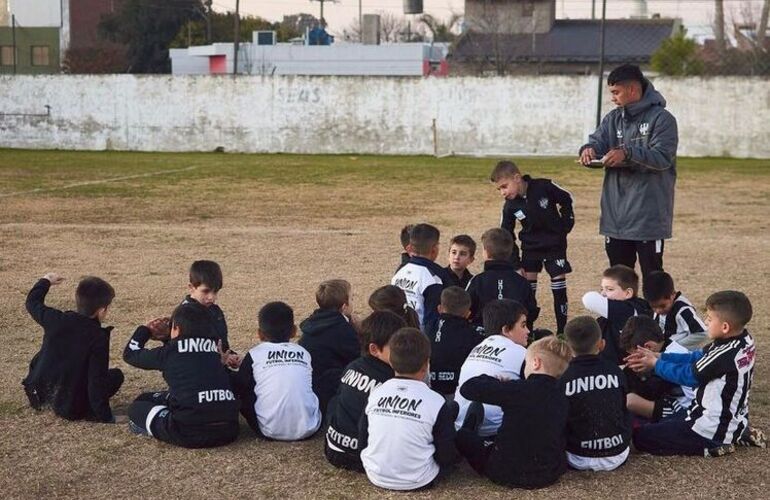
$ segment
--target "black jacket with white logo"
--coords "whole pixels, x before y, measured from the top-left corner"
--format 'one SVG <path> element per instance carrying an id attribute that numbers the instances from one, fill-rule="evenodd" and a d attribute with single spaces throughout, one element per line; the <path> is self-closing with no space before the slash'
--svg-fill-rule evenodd
<path id="1" fill-rule="evenodd" d="M 652 317 L 653 313 L 649 305 L 644 299 L 637 297 L 633 297 L 626 300 L 608 300 L 608 314 L 606 318 L 604 317 L 596 318 L 602 330 L 602 334 L 605 341 L 605 347 L 601 354 L 602 357 L 613 362 L 618 365 L 623 364 L 623 360 L 627 354 L 623 352 L 619 345 L 620 334 L 628 319 L 634 316 L 640 315 Z"/>
<path id="2" fill-rule="evenodd" d="M 170 340 L 163 345 L 153 349 L 146 349 L 145 345 L 151 336 L 150 330 L 144 326 L 139 326 L 124 349 L 123 358 L 128 364 L 142 369 L 162 371 L 163 377 L 169 388 L 168 404 L 172 419 L 179 424 L 196 426 L 198 425 L 238 421 L 238 404 L 232 391 L 229 376 L 222 362 L 217 347 L 218 338 L 214 334 L 210 337 L 183 337 Z"/>
<path id="3" fill-rule="evenodd" d="M 452 271 L 450 266 L 446 266 L 445 268 L 449 280 L 446 286 L 458 286 L 464 289 L 468 286 L 467 285 L 473 276 L 473 274 L 469 272 L 467 268 L 463 271 L 462 277 L 459 277 Z"/>
<path id="4" fill-rule="evenodd" d="M 431 388 L 441 394 L 454 394 L 458 383 L 461 368 L 471 350 L 484 340 L 484 336 L 477 332 L 468 320 L 464 318 L 447 314 L 441 314 L 438 324 L 427 333 L 431 343 L 430 375 L 431 379 Z"/>
<path id="5" fill-rule="evenodd" d="M 526 254 L 528 258 L 543 259 L 566 258 L 567 236 L 574 226 L 573 200 L 571 194 L 548 179 L 533 179 L 526 174 L 523 178 L 528 184 L 526 195 L 506 200 L 502 212 L 501 227 L 511 233 L 515 240 L 515 226 L 517 220 L 522 227 L 518 234 L 521 245 L 522 254 Z M 516 265 L 519 261 L 519 249 L 515 245 L 512 260 Z"/>
<path id="6" fill-rule="evenodd" d="M 468 284 L 467 289 L 471 297 L 471 320 L 474 325 L 483 326 L 483 309 L 486 304 L 497 299 L 510 299 L 515 300 L 522 304 L 528 311 L 528 322 L 532 325 L 539 315 L 539 310 L 534 294 L 528 281 L 516 272 L 514 265 L 507 261 L 495 260 L 484 261 L 484 271 L 474 276 Z M 487 332 L 488 335 L 498 334 L 501 332 Z"/>
<path id="7" fill-rule="evenodd" d="M 357 457 L 361 451 L 358 446 L 359 430 L 359 422 L 367 404 L 370 393 L 375 389 L 394 376 L 392 368 L 386 363 L 372 356 L 366 355 L 355 360 L 348 365 L 343 372 L 337 392 L 328 405 L 328 411 L 326 440 L 328 445 L 332 450 L 351 454 Z"/>
<path id="8" fill-rule="evenodd" d="M 26 309 L 35 321 L 43 327 L 44 333 L 41 348 L 31 361 L 28 374 L 23 383 L 28 392 L 34 392 L 41 404 L 50 404 L 56 414 L 67 419 L 94 419 L 104 422 L 111 422 L 113 417 L 109 403 L 108 386 L 109 341 L 112 327 L 103 328 L 98 320 L 87 317 L 73 311 L 64 312 L 45 305 L 44 300 L 51 286 L 47 279 L 41 279 L 31 289 L 26 300 Z"/>
<path id="9" fill-rule="evenodd" d="M 318 396 L 321 413 L 325 414 L 328 403 L 337 390 L 344 367 L 354 360 L 359 357 L 361 348 L 358 335 L 355 329 L 343 314 L 336 310 L 330 310 L 318 309 L 300 324 L 302 335 L 298 343 L 310 353 L 312 366 L 313 392 Z"/>
<path id="10" fill-rule="evenodd" d="M 226 353 L 230 348 L 228 337 L 228 329 L 223 310 L 216 304 L 213 304 L 208 307 L 206 307 L 188 295 L 185 298 L 180 305 L 186 305 L 203 308 L 209 315 L 212 321 L 217 338 L 222 340 L 222 348 Z"/>
<path id="11" fill-rule="evenodd" d="M 626 406 L 627 384 L 624 374 L 616 364 L 598 355 L 582 355 L 574 358 L 560 379 L 569 403 L 568 431 L 567 436 L 567 452 L 583 457 L 605 457 L 619 455 L 629 447 L 631 433 L 630 416 Z"/>

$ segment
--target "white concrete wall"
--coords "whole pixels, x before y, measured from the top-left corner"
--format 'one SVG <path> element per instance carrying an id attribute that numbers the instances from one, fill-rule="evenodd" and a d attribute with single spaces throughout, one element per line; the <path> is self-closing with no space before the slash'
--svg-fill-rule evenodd
<path id="1" fill-rule="evenodd" d="M 426 154 L 434 152 L 432 124 L 436 119 L 439 153 L 573 155 L 593 129 L 595 116 L 596 80 L 592 77 L 442 78 L 312 77 L 205 76 L 79 76 L 55 75 L 47 76 L 0 76 L 0 147 L 156 151 L 209 151 L 221 146 L 228 151 L 259 152 Z M 680 135 L 679 155 L 770 158 L 770 80 L 742 78 L 708 79 L 656 79 L 654 83 L 669 102 L 669 108 L 678 119 Z M 52 106 L 51 116 L 2 116 L 2 113 L 45 113 L 44 104 Z M 605 94 L 606 110 L 611 106 Z"/>

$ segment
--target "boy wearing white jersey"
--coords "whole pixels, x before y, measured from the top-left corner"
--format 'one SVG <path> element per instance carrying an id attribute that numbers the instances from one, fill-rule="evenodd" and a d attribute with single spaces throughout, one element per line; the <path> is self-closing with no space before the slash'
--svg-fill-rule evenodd
<path id="1" fill-rule="evenodd" d="M 508 380 L 519 380 L 523 378 L 524 363 L 529 330 L 527 326 L 527 310 L 522 304 L 509 299 L 498 299 L 486 304 L 483 313 L 484 331 L 490 333 L 495 332 L 473 349 L 461 367 L 455 399 L 459 406 L 459 413 L 455 422 L 455 428 L 460 430 L 469 410 L 474 413 L 473 404 L 480 405 L 465 398 L 460 391 L 463 384 L 471 378 L 481 375 L 487 375 Z M 485 404 L 483 408 L 484 412 L 484 419 L 478 430 L 478 434 L 482 437 L 494 436 L 502 423 L 503 413 L 501 407 Z"/>
<path id="2" fill-rule="evenodd" d="M 405 491 L 429 488 L 435 483 L 440 472 L 458 459 L 453 422 L 457 412 L 456 404 L 445 400 L 443 396 L 431 390 L 424 382 L 429 369 L 430 345 L 428 338 L 417 329 L 407 327 L 398 330 L 390 339 L 390 363 L 396 376 L 371 392 L 360 426 L 359 444 L 361 448 L 361 459 L 368 478 L 375 485 L 387 489 Z"/>
<path id="3" fill-rule="evenodd" d="M 311 356 L 304 348 L 289 341 L 296 335 L 297 329 L 292 308 L 283 302 L 271 302 L 262 307 L 258 315 L 258 336 L 261 343 L 250 349 L 240 365 L 238 372 L 233 375 L 233 388 L 242 402 L 241 413 L 257 435 L 276 440 L 287 441 L 301 440 L 311 437 L 321 427 L 321 416 L 318 399 L 312 390 L 312 379 Z"/>

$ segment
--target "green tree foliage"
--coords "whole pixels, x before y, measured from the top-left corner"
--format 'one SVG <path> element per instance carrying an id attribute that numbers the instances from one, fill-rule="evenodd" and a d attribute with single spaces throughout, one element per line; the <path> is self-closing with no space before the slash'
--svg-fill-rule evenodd
<path id="1" fill-rule="evenodd" d="M 699 56 L 698 45 L 694 40 L 686 38 L 684 29 L 681 29 L 679 33 L 672 37 L 665 40 L 651 58 L 651 66 L 653 70 L 666 75 L 678 76 L 699 75 L 703 73 L 704 69 L 704 64 Z"/>
<path id="2" fill-rule="evenodd" d="M 102 18 L 99 27 L 100 34 L 110 40 L 127 46 L 128 73 L 170 73 L 170 60 L 168 54 L 169 45 L 184 24 L 204 11 L 200 0 L 125 0 L 116 12 Z"/>
<path id="3" fill-rule="evenodd" d="M 234 43 L 234 13 L 224 13 L 212 12 L 202 14 L 189 21 L 182 26 L 172 41 L 169 47 L 178 48 L 208 44 L 207 37 L 207 27 L 206 16 L 208 16 L 211 24 L 211 43 Z M 286 41 L 300 34 L 292 27 L 283 23 L 271 23 L 263 18 L 252 16 L 241 16 L 240 23 L 240 42 L 252 42 L 252 31 L 273 30 L 277 32 L 277 41 Z"/>

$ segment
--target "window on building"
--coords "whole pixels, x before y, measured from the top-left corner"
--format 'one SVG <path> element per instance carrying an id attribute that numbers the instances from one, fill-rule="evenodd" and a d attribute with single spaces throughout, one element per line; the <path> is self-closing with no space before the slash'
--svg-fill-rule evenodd
<path id="1" fill-rule="evenodd" d="M 13 46 L 0 46 L 0 66 L 14 66 L 14 55 L 15 51 Z"/>
<path id="2" fill-rule="evenodd" d="M 31 49 L 32 52 L 31 57 L 32 66 L 46 66 L 50 65 L 50 61 L 49 46 L 32 46 Z"/>

